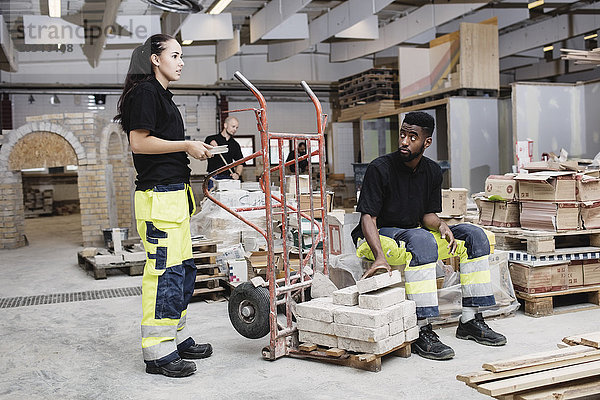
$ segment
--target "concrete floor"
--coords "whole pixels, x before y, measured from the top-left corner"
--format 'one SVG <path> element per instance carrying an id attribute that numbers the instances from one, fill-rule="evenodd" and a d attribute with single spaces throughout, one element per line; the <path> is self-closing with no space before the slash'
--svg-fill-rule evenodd
<path id="1" fill-rule="evenodd" d="M 195 302 L 190 305 L 188 316 L 189 326 L 196 339 L 211 342 L 214 348 L 214 356 L 197 362 L 198 372 L 189 378 L 173 379 L 145 373 L 140 348 L 141 297 L 135 296 L 0 309 L 2 339 L 0 343 L 0 399 L 281 399 L 287 396 L 297 399 L 332 399 L 336 398 L 371 399 L 479 399 L 487 398 L 454 378 L 458 374 L 479 370 L 482 363 L 555 348 L 563 336 L 598 330 L 600 311 L 592 310 L 535 319 L 526 316 L 520 311 L 513 317 L 491 321 L 490 325 L 507 336 L 508 344 L 501 348 L 491 348 L 454 338 L 455 328 L 448 327 L 437 331 L 443 341 L 455 349 L 456 358 L 445 362 L 434 362 L 415 356 L 407 358 L 384 357 L 381 372 L 375 373 L 310 361 L 286 358 L 271 362 L 263 360 L 260 355 L 261 348 L 267 344 L 267 338 L 252 340 L 240 336 L 232 327 L 228 319 L 226 302 Z M 30 219 L 26 221 L 29 246 L 21 249 L 0 251 L 0 298 L 139 286 L 142 278 L 118 273 L 105 280 L 95 280 L 77 266 L 76 252 L 82 247 L 78 215 Z"/>

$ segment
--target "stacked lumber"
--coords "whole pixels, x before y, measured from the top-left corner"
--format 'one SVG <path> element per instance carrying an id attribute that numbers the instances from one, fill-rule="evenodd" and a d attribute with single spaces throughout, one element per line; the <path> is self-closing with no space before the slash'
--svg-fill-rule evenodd
<path id="1" fill-rule="evenodd" d="M 560 59 L 571 60 L 575 61 L 575 64 L 593 64 L 600 65 L 600 48 L 596 48 L 589 51 L 582 50 L 568 49 L 561 49 L 562 54 Z"/>
<path id="2" fill-rule="evenodd" d="M 582 345 L 592 347 L 600 350 L 600 331 L 597 332 L 594 332 L 583 334 L 565 337 L 562 341 L 566 344 L 570 346 L 575 346 Z"/>
<path id="3" fill-rule="evenodd" d="M 600 350 L 595 347 L 580 345 L 575 345 L 550 351 L 526 355 L 510 359 L 497 361 L 483 364 L 484 371 L 479 371 L 460 375 L 456 378 L 479 392 L 498 399 L 507 400 L 569 399 L 598 395 L 600 394 Z"/>

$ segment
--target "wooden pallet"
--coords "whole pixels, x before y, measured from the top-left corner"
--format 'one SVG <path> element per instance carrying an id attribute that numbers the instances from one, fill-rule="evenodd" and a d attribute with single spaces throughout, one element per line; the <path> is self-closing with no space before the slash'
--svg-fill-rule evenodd
<path id="1" fill-rule="evenodd" d="M 517 291 L 515 292 L 516 296 L 524 302 L 525 308 L 525 314 L 531 316 L 538 317 L 556 314 L 600 308 L 600 285 L 594 285 L 567 289 L 558 291 L 534 294 L 530 294 Z M 587 299 L 587 303 L 579 304 L 572 306 L 568 306 L 558 307 L 560 302 L 565 302 L 570 300 L 566 297 L 571 295 L 582 295 Z"/>
<path id="2" fill-rule="evenodd" d="M 483 364 L 483 370 L 465 374 L 458 375 L 457 379 L 474 388 L 481 393 L 498 399 L 507 400 L 569 399 L 584 396 L 592 396 L 600 393 L 600 350 L 585 346 L 574 346 L 541 353 L 526 355 L 506 360 Z"/>
<path id="3" fill-rule="evenodd" d="M 401 345 L 383 354 L 378 355 L 367 353 L 356 353 L 336 348 L 324 348 L 311 343 L 302 343 L 297 350 L 290 350 L 289 354 L 291 357 L 315 360 L 333 364 L 347 366 L 368 371 L 375 372 L 381 371 L 381 361 L 384 356 L 391 355 L 406 358 L 410 357 L 411 353 L 411 342 L 406 342 Z"/>
<path id="4" fill-rule="evenodd" d="M 192 246 L 193 258 L 197 268 L 197 274 L 194 289 L 193 297 L 202 299 L 217 300 L 223 297 L 229 290 L 227 283 L 228 278 L 225 273 L 221 273 L 216 263 L 216 259 L 219 254 L 217 251 L 217 245 L 220 241 L 205 239 L 192 238 Z"/>
<path id="5" fill-rule="evenodd" d="M 131 276 L 143 275 L 145 261 L 140 261 L 115 263 L 100 265 L 94 260 L 95 256 L 85 256 L 81 250 L 78 254 L 78 265 L 83 269 L 92 273 L 95 279 L 106 279 L 107 275 L 106 271 L 110 269 L 119 269 L 123 272 Z"/>
<path id="6" fill-rule="evenodd" d="M 570 248 L 587 246 L 600 247 L 600 229 L 580 230 L 546 231 L 540 231 L 528 230 L 520 228 L 504 228 L 492 226 L 481 226 L 485 229 L 494 233 L 496 237 L 496 248 L 502 250 L 526 250 L 528 254 L 535 255 L 543 255 L 552 254 L 559 250 L 567 251 Z"/>

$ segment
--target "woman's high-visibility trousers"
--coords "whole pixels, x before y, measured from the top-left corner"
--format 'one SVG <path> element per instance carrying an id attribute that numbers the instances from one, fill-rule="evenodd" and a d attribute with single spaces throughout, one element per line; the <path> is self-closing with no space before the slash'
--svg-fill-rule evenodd
<path id="1" fill-rule="evenodd" d="M 142 282 L 142 302 L 143 314 L 141 328 L 143 357 L 146 363 L 161 366 L 179 358 L 179 353 L 196 344 L 187 331 L 186 324 L 187 307 L 193 293 L 196 274 L 196 267 L 193 260 L 189 220 L 195 209 L 195 205 L 191 188 L 188 184 L 180 184 L 161 185 L 149 190 L 135 192 L 135 211 L 138 232 L 142 240 L 147 256 Z"/>

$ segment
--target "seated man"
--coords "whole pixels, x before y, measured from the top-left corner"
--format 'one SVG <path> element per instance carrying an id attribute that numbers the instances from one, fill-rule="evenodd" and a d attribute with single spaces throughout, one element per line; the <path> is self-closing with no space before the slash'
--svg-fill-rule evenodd
<path id="1" fill-rule="evenodd" d="M 406 249 L 401 252 L 407 265 L 405 269 L 405 286 L 407 298 L 416 302 L 416 310 L 420 332 L 419 337 L 412 345 L 413 352 L 430 359 L 439 360 L 451 359 L 454 355 L 453 349 L 441 342 L 426 318 L 439 316 L 436 281 L 436 261 L 457 252 L 460 257 L 460 278 L 462 290 L 462 313 L 456 333 L 457 338 L 474 340 L 481 344 L 495 346 L 503 345 L 507 342 L 504 336 L 493 331 L 484 321 L 478 307 L 495 305 L 491 281 L 488 257 L 490 250 L 489 240 L 482 228 L 469 224 L 458 224 L 450 227 L 435 214 L 441 211 L 441 195 L 442 173 L 438 164 L 423 155 L 425 149 L 431 145 L 434 126 L 434 118 L 423 112 L 411 112 L 406 115 L 401 126 L 398 151 L 379 157 L 370 163 L 365 174 L 357 209 L 362 214 L 360 222 L 351 234 L 355 244 L 364 242 L 363 248 L 368 245 L 374 259 L 373 266 L 364 276 L 369 276 L 381 267 L 390 270 L 388 247 L 385 252 L 381 245 L 389 238 L 406 243 Z"/>

